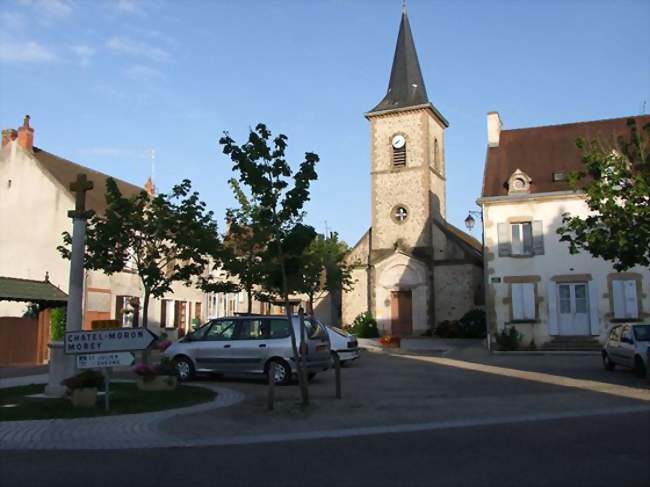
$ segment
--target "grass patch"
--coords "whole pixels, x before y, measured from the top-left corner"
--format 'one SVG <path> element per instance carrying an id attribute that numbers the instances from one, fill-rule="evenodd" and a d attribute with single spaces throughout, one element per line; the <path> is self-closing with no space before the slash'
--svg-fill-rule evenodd
<path id="1" fill-rule="evenodd" d="M 135 383 L 111 383 L 110 412 L 105 412 L 103 396 L 98 397 L 97 405 L 93 408 L 74 408 L 68 399 L 62 398 L 53 399 L 35 398 L 25 397 L 30 395 L 42 393 L 44 389 L 44 385 L 31 385 L 0 389 L 0 417 L 2 421 L 87 417 L 111 416 L 125 414 L 150 412 L 185 407 L 213 400 L 217 393 L 212 390 L 195 386 L 179 385 L 175 391 L 151 392 L 137 390 Z"/>

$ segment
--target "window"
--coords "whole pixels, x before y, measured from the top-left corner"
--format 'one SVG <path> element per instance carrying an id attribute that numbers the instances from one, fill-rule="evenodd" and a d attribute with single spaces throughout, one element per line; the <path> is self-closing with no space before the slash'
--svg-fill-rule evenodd
<path id="1" fill-rule="evenodd" d="M 633 343 L 631 326 L 627 325 L 622 328 L 622 332 L 620 337 L 620 341 L 624 343 Z"/>
<path id="2" fill-rule="evenodd" d="M 515 223 L 510 225 L 511 229 L 511 235 L 512 255 L 532 255 L 532 226 L 531 222 L 526 222 L 524 223 Z"/>
<path id="3" fill-rule="evenodd" d="M 557 171 L 552 173 L 552 178 L 553 182 L 562 182 L 567 180 L 567 173 L 562 171 Z"/>
<path id="4" fill-rule="evenodd" d="M 609 336 L 609 340 L 612 341 L 618 341 L 620 337 L 621 328 L 620 326 L 616 326 L 610 331 Z"/>
<path id="5" fill-rule="evenodd" d="M 535 287 L 533 283 L 511 283 L 512 313 L 512 319 L 515 321 L 532 321 L 536 319 L 535 292 Z"/>
<path id="6" fill-rule="evenodd" d="M 319 338 L 323 337 L 326 333 L 322 325 L 317 322 L 309 320 L 305 320 L 305 325 L 307 337 L 311 339 Z"/>
<path id="7" fill-rule="evenodd" d="M 439 147 L 438 140 L 436 137 L 434 140 L 434 168 L 438 171 L 440 171 L 441 167 L 440 151 Z"/>
<path id="8" fill-rule="evenodd" d="M 399 224 L 403 223 L 407 220 L 408 216 L 408 210 L 404 206 L 398 205 L 391 210 L 391 217 L 395 223 Z"/>
<path id="9" fill-rule="evenodd" d="M 243 340 L 260 340 L 265 338 L 266 333 L 266 329 L 265 322 L 262 320 L 256 319 L 258 320 L 244 320 L 240 322 L 240 326 L 239 330 L 238 339 Z"/>
<path id="10" fill-rule="evenodd" d="M 497 227 L 498 237 L 498 253 L 500 257 L 515 256 L 525 256 L 544 255 L 544 249 L 543 224 L 541 220 L 506 223 L 498 223 Z"/>
<path id="11" fill-rule="evenodd" d="M 614 315 L 614 319 L 638 319 L 637 284 L 635 280 L 612 280 L 612 300 Z"/>
<path id="12" fill-rule="evenodd" d="M 287 319 L 268 319 L 269 325 L 269 338 L 287 338 L 290 334 L 289 325 Z"/>
<path id="13" fill-rule="evenodd" d="M 634 334 L 636 341 L 650 341 L 650 325 L 635 325 L 633 328 Z"/>
<path id="14" fill-rule="evenodd" d="M 204 339 L 211 341 L 228 341 L 232 339 L 234 334 L 235 326 L 236 321 L 232 320 L 222 320 L 218 321 L 214 321 L 212 325 L 205 335 Z"/>

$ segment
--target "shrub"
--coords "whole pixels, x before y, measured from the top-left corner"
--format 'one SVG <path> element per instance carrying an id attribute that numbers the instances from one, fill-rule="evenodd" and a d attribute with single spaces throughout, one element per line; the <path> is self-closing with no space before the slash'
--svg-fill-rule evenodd
<path id="1" fill-rule="evenodd" d="M 64 337 L 66 325 L 66 307 L 53 308 L 50 313 L 51 323 L 51 341 L 61 341 Z"/>
<path id="2" fill-rule="evenodd" d="M 435 331 L 436 335 L 442 338 L 460 338 L 460 327 L 459 322 L 455 320 L 451 321 L 450 320 L 446 320 L 439 323 Z"/>
<path id="3" fill-rule="evenodd" d="M 360 338 L 375 338 L 379 337 L 379 333 L 376 320 L 372 316 L 370 312 L 365 312 L 358 315 L 355 319 L 352 326 L 352 333 Z"/>
<path id="4" fill-rule="evenodd" d="M 486 334 L 486 316 L 485 311 L 478 309 L 474 309 L 469 311 L 459 320 L 460 324 L 460 338 L 485 338 Z"/>
<path id="5" fill-rule="evenodd" d="M 100 373 L 93 370 L 86 370 L 64 380 L 60 383 L 65 386 L 70 390 L 85 388 L 101 388 L 104 384 L 104 376 Z"/>
<path id="6" fill-rule="evenodd" d="M 399 336 L 393 335 L 385 335 L 380 338 L 380 343 L 385 346 L 395 346 L 399 347 L 401 342 L 401 338 Z"/>
<path id="7" fill-rule="evenodd" d="M 176 376 L 177 374 L 169 359 L 163 358 L 159 365 L 152 365 L 144 363 L 139 363 L 134 367 L 133 372 L 137 375 L 142 377 L 145 382 L 150 381 L 159 376 Z"/>
<path id="8" fill-rule="evenodd" d="M 495 337 L 499 350 L 506 351 L 511 351 L 518 350 L 523 336 L 520 332 L 519 333 L 513 325 L 509 327 L 505 326 L 499 333 L 495 334 Z"/>

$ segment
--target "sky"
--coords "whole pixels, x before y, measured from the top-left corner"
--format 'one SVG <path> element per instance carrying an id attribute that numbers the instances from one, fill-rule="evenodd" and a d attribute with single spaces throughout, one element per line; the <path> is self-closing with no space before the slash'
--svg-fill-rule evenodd
<path id="1" fill-rule="evenodd" d="M 313 185 L 306 220 L 320 231 L 334 230 L 353 246 L 370 224 L 370 158 L 369 123 L 363 115 L 385 96 L 401 13 L 401 0 L 139 0 L 0 0 L 0 126 L 18 128 L 25 114 L 31 114 L 37 147 L 141 186 L 152 171 L 148 150 L 155 149 L 154 182 L 163 191 L 187 177 L 220 220 L 234 201 L 226 181 L 233 176 L 231 162 L 221 151 L 217 140 L 225 130 L 240 142 L 258 122 L 265 122 L 273 133 L 285 133 L 289 139 L 288 156 L 296 168 L 307 150 L 319 153 L 318 180 Z M 459 228 L 480 194 L 486 149 L 486 112 L 497 110 L 507 129 L 619 117 L 649 112 L 650 106 L 650 1 L 555 0 L 537 1 L 515 0 L 408 0 L 408 12 L 429 99 L 451 124 L 446 133 L 447 219 Z"/>

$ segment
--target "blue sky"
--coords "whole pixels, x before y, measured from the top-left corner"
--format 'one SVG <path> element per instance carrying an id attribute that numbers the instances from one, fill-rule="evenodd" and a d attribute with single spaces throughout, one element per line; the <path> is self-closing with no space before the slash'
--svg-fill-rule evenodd
<path id="1" fill-rule="evenodd" d="M 19 126 L 25 113 L 31 114 L 37 147 L 141 185 L 151 172 L 146 149 L 156 149 L 156 182 L 163 190 L 183 178 L 189 178 L 218 216 L 233 202 L 227 183 L 232 166 L 218 148 L 218 138 L 225 129 L 240 141 L 259 120 L 289 137 L 289 154 L 296 163 L 306 150 L 320 154 L 319 180 L 314 184 L 307 221 L 322 231 L 326 222 L 352 245 L 368 227 L 370 219 L 369 126 L 363 115 L 385 95 L 401 11 L 401 0 L 208 1 L 66 0 L 1 0 L 0 5 L 0 123 L 3 128 Z M 485 112 L 499 110 L 506 129 L 641 114 L 644 100 L 650 106 L 650 1 L 462 1 L 408 0 L 408 11 L 429 98 L 450 122 L 446 142 L 448 219 L 461 228 L 468 209 L 473 209 L 480 190 L 486 146 Z"/>

